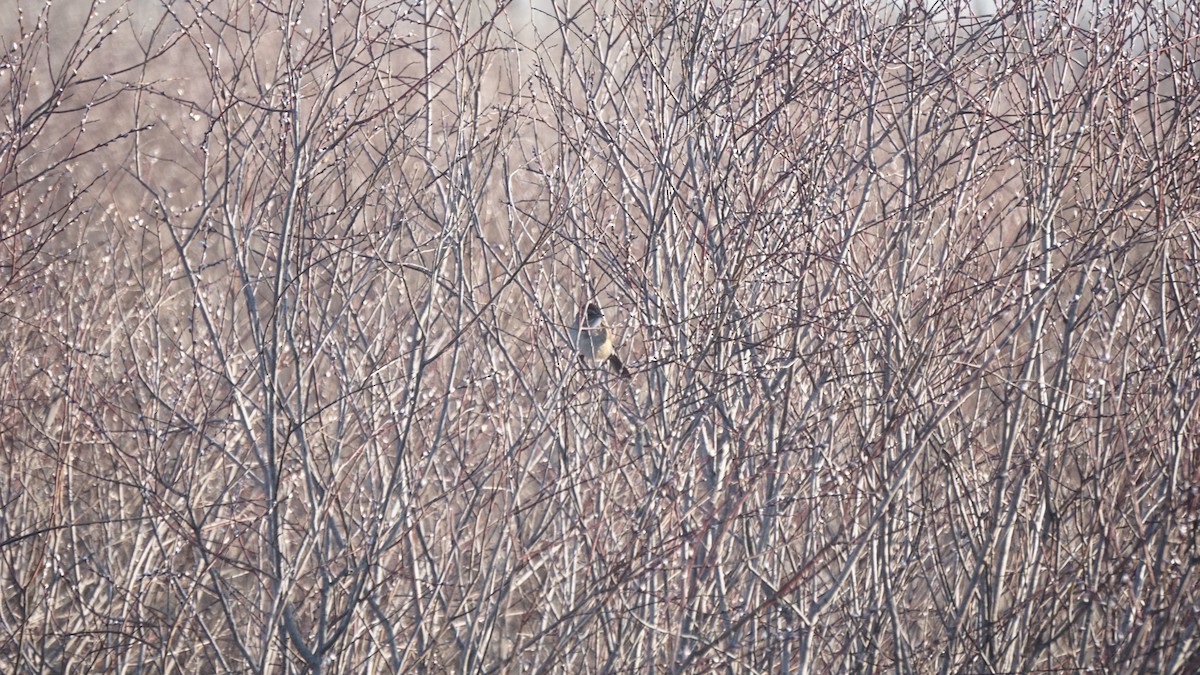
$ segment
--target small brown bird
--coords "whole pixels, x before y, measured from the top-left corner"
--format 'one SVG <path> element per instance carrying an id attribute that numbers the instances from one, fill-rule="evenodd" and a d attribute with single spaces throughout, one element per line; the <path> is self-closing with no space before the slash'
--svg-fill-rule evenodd
<path id="1" fill-rule="evenodd" d="M 625 378 L 631 377 L 631 373 L 624 365 L 621 359 L 616 353 L 612 333 L 605 324 L 602 311 L 596 303 L 589 301 L 584 310 L 584 315 L 570 329 L 570 338 L 574 347 L 578 352 L 582 362 L 591 361 L 595 363 L 607 362 L 614 372 Z"/>

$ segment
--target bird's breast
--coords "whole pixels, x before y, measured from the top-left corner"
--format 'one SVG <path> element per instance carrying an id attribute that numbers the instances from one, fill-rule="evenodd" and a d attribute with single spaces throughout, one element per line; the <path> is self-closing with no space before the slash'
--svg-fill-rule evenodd
<path id="1" fill-rule="evenodd" d="M 575 332 L 574 339 L 579 353 L 585 357 L 598 361 L 606 360 L 613 352 L 611 340 L 606 339 L 606 332 L 602 329 L 582 329 Z"/>

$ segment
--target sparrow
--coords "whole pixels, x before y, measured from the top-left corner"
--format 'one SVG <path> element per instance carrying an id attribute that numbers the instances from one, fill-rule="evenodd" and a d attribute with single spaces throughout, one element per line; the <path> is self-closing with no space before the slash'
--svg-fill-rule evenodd
<path id="1" fill-rule="evenodd" d="M 606 361 L 614 372 L 625 378 L 631 377 L 631 373 L 624 365 L 620 357 L 616 354 L 612 333 L 605 324 L 601 309 L 595 302 L 589 302 L 584 309 L 585 316 L 570 327 L 569 334 L 573 347 L 578 351 L 581 361 L 598 363 Z"/>

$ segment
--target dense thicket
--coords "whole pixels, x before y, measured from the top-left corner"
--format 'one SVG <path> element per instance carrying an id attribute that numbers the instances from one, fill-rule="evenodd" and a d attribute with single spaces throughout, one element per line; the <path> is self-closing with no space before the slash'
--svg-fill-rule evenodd
<path id="1" fill-rule="evenodd" d="M 1200 12 L 1192 3 L 1014 3 L 988 15 L 836 2 L 467 3 L 394 1 L 18 2 L 20 12 L 0 17 L 0 508 L 0 670 L 7 672 L 1075 672 L 1194 672 L 1199 669 L 1200 301 L 1198 172 Z M 591 298 L 603 305 L 634 377 L 628 382 L 576 360 L 565 330 Z"/>

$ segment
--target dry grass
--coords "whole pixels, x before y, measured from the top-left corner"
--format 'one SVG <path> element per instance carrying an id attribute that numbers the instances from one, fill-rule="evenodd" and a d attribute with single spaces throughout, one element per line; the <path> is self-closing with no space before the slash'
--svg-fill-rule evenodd
<path id="1" fill-rule="evenodd" d="M 243 2 L 41 6 L 22 0 L 18 17 L 1 17 L 0 350 L 0 668 L 5 672 L 1046 672 L 1192 672 L 1198 667 L 1196 545 L 1200 510 L 1197 171 L 1199 16 L 1134 0 L 1099 18 L 1066 3 L 978 18 L 846 4 L 736 3 L 501 5 Z M 577 364 L 564 331 L 587 296 L 600 299 L 636 375 L 630 383 Z"/>

